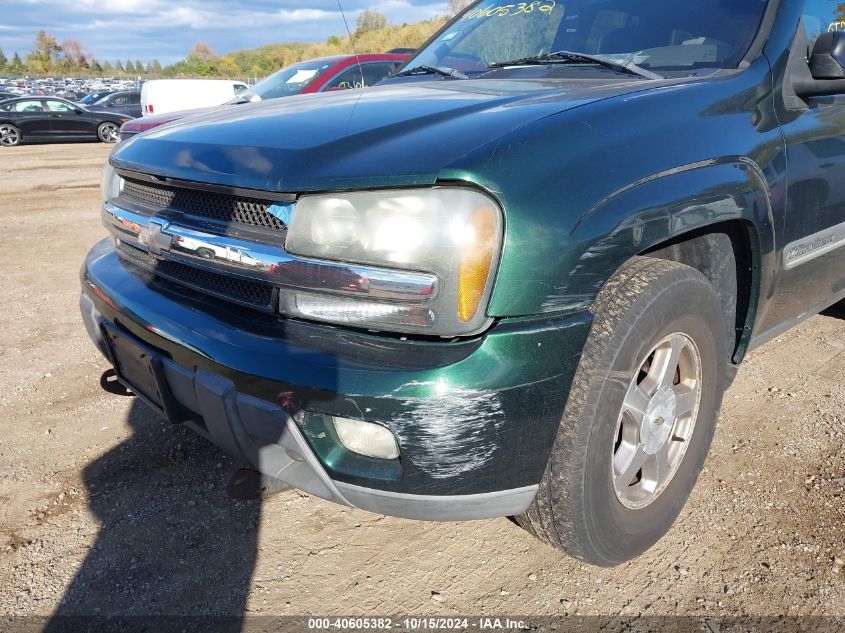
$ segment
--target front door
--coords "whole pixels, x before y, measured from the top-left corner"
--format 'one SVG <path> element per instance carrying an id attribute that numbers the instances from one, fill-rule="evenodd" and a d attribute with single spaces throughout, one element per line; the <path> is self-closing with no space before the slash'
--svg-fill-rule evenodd
<path id="1" fill-rule="evenodd" d="M 50 118 L 53 135 L 65 137 L 89 137 L 93 135 L 92 123 L 88 119 L 85 112 L 77 109 L 72 104 L 62 101 L 49 99 L 45 101 Z"/>
<path id="2" fill-rule="evenodd" d="M 824 308 L 836 299 L 845 297 L 845 94 L 807 99 L 808 109 L 783 126 L 786 144 L 787 164 L 787 203 L 783 240 L 782 273 L 776 300 L 776 310 L 781 320 L 795 319 Z M 845 29 L 845 3 L 841 0 L 806 0 L 803 21 L 810 49 L 821 34 L 830 30 Z"/>

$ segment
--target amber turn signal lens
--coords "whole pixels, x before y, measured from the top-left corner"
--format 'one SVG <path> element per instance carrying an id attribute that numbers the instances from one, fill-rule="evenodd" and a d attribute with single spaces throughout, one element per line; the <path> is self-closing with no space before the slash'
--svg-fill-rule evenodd
<path id="1" fill-rule="evenodd" d="M 474 211 L 464 228 L 461 242 L 458 294 L 458 315 L 461 321 L 467 322 L 473 319 L 477 312 L 487 284 L 494 256 L 498 231 L 497 214 L 494 209 L 482 207 Z"/>

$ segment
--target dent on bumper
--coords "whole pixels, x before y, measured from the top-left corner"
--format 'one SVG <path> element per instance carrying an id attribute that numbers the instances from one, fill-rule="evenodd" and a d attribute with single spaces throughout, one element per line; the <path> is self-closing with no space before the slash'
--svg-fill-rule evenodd
<path id="1" fill-rule="evenodd" d="M 279 406 L 239 392 L 232 381 L 206 370 L 191 371 L 168 359 L 162 359 L 167 384 L 177 402 L 186 409 L 202 418 L 202 425 L 188 420 L 188 425 L 232 456 L 252 466 L 264 474 L 306 492 L 342 505 L 403 518 L 440 521 L 481 519 L 518 514 L 527 508 L 536 493 L 537 486 L 472 495 L 414 495 L 371 489 L 331 479 L 316 457 L 293 419 Z M 100 326 L 103 318 L 89 296 L 81 294 L 80 307 L 86 330 L 103 354 L 109 357 Z"/>

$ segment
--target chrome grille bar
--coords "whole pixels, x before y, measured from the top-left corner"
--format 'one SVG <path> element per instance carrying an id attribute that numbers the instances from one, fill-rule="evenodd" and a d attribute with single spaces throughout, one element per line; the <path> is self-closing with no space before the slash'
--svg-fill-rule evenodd
<path id="1" fill-rule="evenodd" d="M 102 210 L 103 222 L 108 230 L 121 241 L 140 249 L 161 260 L 195 264 L 219 273 L 271 283 L 275 286 L 302 289 L 331 294 L 421 304 L 435 297 L 438 287 L 437 277 L 429 273 L 389 270 L 372 267 L 300 258 L 287 253 L 283 247 L 243 240 L 233 237 L 207 233 L 176 225 L 162 218 L 151 217 L 121 208 L 111 203 L 104 203 Z"/>

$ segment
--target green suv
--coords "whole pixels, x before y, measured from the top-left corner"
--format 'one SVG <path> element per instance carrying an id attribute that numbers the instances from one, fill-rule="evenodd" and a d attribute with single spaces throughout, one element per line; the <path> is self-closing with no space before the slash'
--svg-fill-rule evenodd
<path id="1" fill-rule="evenodd" d="M 378 87 L 255 104 L 189 118 L 138 135 L 115 149 L 103 174 L 103 219 L 110 235 L 91 250 L 82 271 L 82 313 L 89 333 L 126 385 L 173 423 L 185 423 L 261 474 L 259 484 L 275 490 L 286 484 L 347 506 L 420 520 L 464 520 L 508 516 L 541 539 L 595 565 L 616 565 L 654 545 L 678 516 L 705 462 L 725 392 L 747 352 L 845 297 L 845 19 L 841 2 L 822 0 L 702 0 L 693 4 L 662 0 L 543 0 L 521 3 L 481 0 L 454 18 L 389 80 Z"/>

